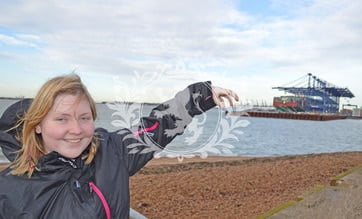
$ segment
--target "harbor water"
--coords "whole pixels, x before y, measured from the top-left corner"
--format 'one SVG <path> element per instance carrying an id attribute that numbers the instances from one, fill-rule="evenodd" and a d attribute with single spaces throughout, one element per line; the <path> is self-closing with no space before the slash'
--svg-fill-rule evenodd
<path id="1" fill-rule="evenodd" d="M 163 156 L 205 156 L 209 155 L 232 156 L 276 156 L 339 152 L 362 151 L 362 138 L 361 134 L 362 126 L 362 120 L 354 120 L 348 119 L 324 121 L 297 120 L 249 117 L 239 117 L 226 115 L 225 111 L 214 108 L 205 114 L 197 116 L 187 128 L 183 135 L 177 137 L 161 154 Z M 136 124 L 141 116 L 147 115 L 155 105 L 139 104 L 127 104 L 123 103 L 113 104 L 109 104 L 97 103 L 98 117 L 96 121 L 96 126 L 108 129 L 110 131 L 115 131 L 118 129 Z M 9 105 L 16 101 L 13 100 L 0 100 L 0 116 Z M 0 152 L 0 161 L 6 161 L 6 159 Z"/>

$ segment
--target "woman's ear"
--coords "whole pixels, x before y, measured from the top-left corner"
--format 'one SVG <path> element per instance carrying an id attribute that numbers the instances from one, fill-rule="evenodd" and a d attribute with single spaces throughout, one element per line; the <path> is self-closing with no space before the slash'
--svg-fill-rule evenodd
<path id="1" fill-rule="evenodd" d="M 40 125 L 37 125 L 35 128 L 35 132 L 38 134 L 42 133 L 41 132 L 41 128 Z"/>

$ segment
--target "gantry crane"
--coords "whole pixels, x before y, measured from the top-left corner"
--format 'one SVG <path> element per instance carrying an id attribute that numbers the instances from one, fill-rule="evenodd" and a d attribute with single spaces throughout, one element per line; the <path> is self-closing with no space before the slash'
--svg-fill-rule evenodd
<path id="1" fill-rule="evenodd" d="M 300 78 L 287 84 L 288 85 L 277 87 L 272 88 L 289 93 L 294 94 L 294 96 L 289 96 L 291 101 L 297 102 L 297 107 L 303 109 L 303 111 L 311 112 L 334 113 L 339 112 L 340 97 L 353 98 L 354 96 L 348 88 L 344 88 L 338 87 L 309 73 L 307 75 Z M 286 105 L 288 101 L 284 101 Z M 283 103 L 279 103 L 279 105 L 283 105 Z"/>

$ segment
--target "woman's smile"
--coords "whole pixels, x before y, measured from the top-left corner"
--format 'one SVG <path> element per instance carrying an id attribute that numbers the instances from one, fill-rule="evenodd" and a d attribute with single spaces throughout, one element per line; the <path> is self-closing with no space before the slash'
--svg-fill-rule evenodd
<path id="1" fill-rule="evenodd" d="M 79 138 L 77 139 L 65 139 L 65 141 L 72 143 L 78 143 L 82 140 Z"/>

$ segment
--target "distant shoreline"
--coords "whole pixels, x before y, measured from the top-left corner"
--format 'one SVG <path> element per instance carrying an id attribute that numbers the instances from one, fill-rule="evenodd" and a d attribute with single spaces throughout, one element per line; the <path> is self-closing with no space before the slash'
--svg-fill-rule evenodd
<path id="1" fill-rule="evenodd" d="M 0 100 L 18 100 L 25 99 L 28 97 L 0 97 Z"/>
<path id="2" fill-rule="evenodd" d="M 121 101 L 96 101 L 97 104 L 101 104 L 114 103 L 119 103 L 132 104 L 136 103 L 136 104 L 153 105 L 158 105 L 161 103 L 157 103 L 141 102 L 137 102 Z M 18 100 L 27 99 L 31 97 L 0 97 L 0 100 Z"/>

